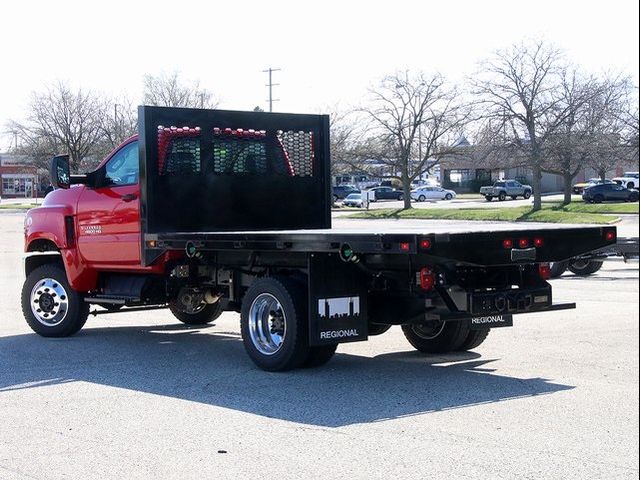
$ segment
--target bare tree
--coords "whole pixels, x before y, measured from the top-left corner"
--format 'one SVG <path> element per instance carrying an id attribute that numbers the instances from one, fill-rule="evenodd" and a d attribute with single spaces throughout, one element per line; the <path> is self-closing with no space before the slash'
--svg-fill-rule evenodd
<path id="1" fill-rule="evenodd" d="M 17 134 L 19 144 L 17 151 L 28 155 L 43 163 L 56 153 L 65 152 L 70 155 L 70 165 L 73 171 L 77 171 L 82 159 L 89 155 L 99 142 L 102 136 L 101 119 L 104 114 L 103 100 L 92 91 L 74 90 L 63 82 L 59 81 L 51 86 L 43 93 L 33 93 L 26 122 L 12 121 L 9 128 Z"/>
<path id="2" fill-rule="evenodd" d="M 572 186 L 573 180 L 578 173 L 597 152 L 600 146 L 600 129 L 603 117 L 601 109 L 594 108 L 594 99 L 601 93 L 597 91 L 604 87 L 592 78 L 585 78 L 574 69 L 563 71 L 558 90 L 559 108 L 566 111 L 566 116 L 553 135 L 549 137 L 544 153 L 543 170 L 563 177 L 564 204 L 571 203 Z"/>
<path id="3" fill-rule="evenodd" d="M 357 137 L 356 132 L 356 124 L 353 118 L 353 112 L 348 110 L 340 110 L 337 106 L 330 112 L 330 146 L 331 170 L 333 175 L 348 173 L 359 172 L 360 168 L 354 168 L 354 157 L 356 150 Z"/>
<path id="4" fill-rule="evenodd" d="M 102 134 L 101 138 L 93 152 L 93 161 L 84 163 L 82 167 L 92 168 L 98 163 L 115 148 L 128 138 L 137 133 L 137 110 L 129 98 L 123 97 L 116 98 L 104 98 L 102 107 L 104 113 L 100 118 L 100 126 Z"/>
<path id="5" fill-rule="evenodd" d="M 605 78 L 601 83 L 596 95 L 591 97 L 589 107 L 597 121 L 594 128 L 596 134 L 594 151 L 588 160 L 589 165 L 596 170 L 600 178 L 604 180 L 607 173 L 621 163 L 637 163 L 638 154 L 637 143 L 637 124 L 633 126 L 633 112 L 635 108 L 637 117 L 637 105 L 633 97 L 634 88 L 629 78 L 619 76 Z"/>
<path id="6" fill-rule="evenodd" d="M 106 100 L 104 107 L 105 114 L 102 118 L 101 125 L 104 137 L 104 141 L 108 148 L 113 149 L 128 138 L 137 133 L 137 109 L 127 97 L 115 98 Z"/>
<path id="7" fill-rule="evenodd" d="M 404 209 L 411 208 L 411 183 L 421 175 L 435 166 L 443 156 L 455 153 L 454 140 L 459 136 L 470 117 L 470 110 L 460 103 L 456 89 L 447 85 L 443 77 L 438 74 L 427 76 L 422 73 L 412 74 L 405 72 L 385 77 L 377 88 L 370 89 L 371 103 L 360 110 L 369 120 L 366 141 L 360 145 L 360 158 L 367 157 L 390 168 L 387 177 L 401 180 L 404 193 Z"/>
<path id="8" fill-rule="evenodd" d="M 205 89 L 200 87 L 199 81 L 188 83 L 184 82 L 180 77 L 179 72 L 175 71 L 170 74 L 162 73 L 158 75 L 152 75 L 148 74 L 144 76 L 144 103 L 148 105 L 175 107 L 202 108 L 216 108 L 217 102 L 211 92 Z"/>
<path id="9" fill-rule="evenodd" d="M 541 183 L 544 146 L 548 139 L 553 135 L 568 113 L 557 94 L 561 68 L 562 55 L 557 49 L 542 42 L 530 45 L 525 43 L 517 44 L 508 49 L 496 52 L 492 58 L 482 64 L 482 70 L 472 82 L 480 106 L 485 109 L 485 117 L 501 124 L 500 128 L 510 139 L 510 144 L 516 146 L 528 160 L 527 163 L 533 172 L 534 210 L 541 209 Z"/>
<path id="10" fill-rule="evenodd" d="M 639 125 L 640 121 L 639 117 L 638 86 L 632 84 L 631 80 L 627 78 L 624 82 L 626 86 L 627 94 L 625 100 L 625 106 L 620 117 L 623 127 L 623 134 L 625 141 L 629 148 L 631 157 L 637 165 L 640 151 L 640 132 Z"/>

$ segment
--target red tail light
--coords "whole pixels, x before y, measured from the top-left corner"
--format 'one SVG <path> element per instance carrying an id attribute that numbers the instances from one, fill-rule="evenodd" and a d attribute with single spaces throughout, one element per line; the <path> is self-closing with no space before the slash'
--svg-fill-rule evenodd
<path id="1" fill-rule="evenodd" d="M 614 230 L 609 230 L 605 232 L 605 240 L 611 242 L 615 241 L 616 239 L 616 231 Z"/>
<path id="2" fill-rule="evenodd" d="M 408 252 L 410 249 L 410 243 L 406 242 L 401 242 L 399 246 L 401 251 Z"/>
<path id="3" fill-rule="evenodd" d="M 534 246 L 539 248 L 540 247 L 544 246 L 544 239 L 542 238 L 534 238 Z"/>
<path id="4" fill-rule="evenodd" d="M 551 277 L 551 269 L 549 264 L 547 263 L 540 263 L 538 269 L 539 267 L 539 275 L 541 279 L 546 280 L 550 279 Z"/>
<path id="5" fill-rule="evenodd" d="M 512 239 L 504 239 L 503 242 L 503 248 L 506 249 L 512 249 L 514 245 L 514 243 Z"/>
<path id="6" fill-rule="evenodd" d="M 436 278 L 435 274 L 432 269 L 428 267 L 423 267 L 420 271 L 419 277 L 421 290 L 422 289 L 426 291 L 430 291 L 434 289 L 436 284 Z"/>
<path id="7" fill-rule="evenodd" d="M 420 242 L 420 248 L 423 250 L 427 250 L 431 249 L 432 245 L 432 243 L 430 239 L 422 239 Z"/>
<path id="8" fill-rule="evenodd" d="M 529 240 L 525 238 L 522 238 L 518 240 L 518 244 L 519 248 L 527 248 L 529 245 Z"/>

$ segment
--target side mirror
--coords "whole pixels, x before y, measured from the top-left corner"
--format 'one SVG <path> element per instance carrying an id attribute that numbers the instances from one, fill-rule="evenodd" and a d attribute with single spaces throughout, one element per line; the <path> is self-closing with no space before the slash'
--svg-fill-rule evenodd
<path id="1" fill-rule="evenodd" d="M 69 161 L 69 155 L 58 155 L 53 158 L 51 162 L 51 169 L 50 174 L 51 178 L 51 182 L 54 188 L 69 189 L 71 184 L 71 179 Z"/>

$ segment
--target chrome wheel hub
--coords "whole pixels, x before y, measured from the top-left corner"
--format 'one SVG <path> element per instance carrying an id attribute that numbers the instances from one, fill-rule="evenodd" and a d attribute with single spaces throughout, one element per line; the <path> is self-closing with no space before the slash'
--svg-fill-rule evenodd
<path id="1" fill-rule="evenodd" d="M 67 293 L 60 283 L 56 279 L 47 278 L 38 281 L 32 290 L 30 298 L 30 304 L 31 310 L 34 316 L 39 322 L 48 327 L 52 327 L 61 323 L 66 317 L 69 305 L 69 301 Z"/>
<path id="2" fill-rule="evenodd" d="M 273 295 L 266 293 L 258 295 L 251 305 L 248 317 L 249 334 L 253 344 L 259 352 L 265 355 L 272 355 L 279 351 L 283 343 L 286 333 L 286 317 L 279 301 Z"/>

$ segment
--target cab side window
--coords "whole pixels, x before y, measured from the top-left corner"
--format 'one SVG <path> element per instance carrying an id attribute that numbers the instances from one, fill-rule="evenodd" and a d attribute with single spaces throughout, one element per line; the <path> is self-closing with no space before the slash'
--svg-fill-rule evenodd
<path id="1" fill-rule="evenodd" d="M 136 141 L 127 145 L 117 152 L 106 164 L 105 186 L 116 186 L 133 185 L 138 183 L 139 170 L 138 151 L 138 142 Z"/>

